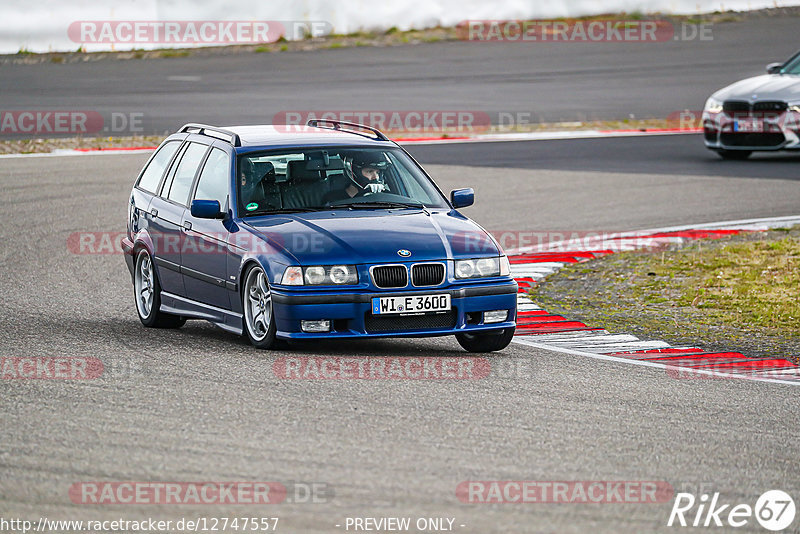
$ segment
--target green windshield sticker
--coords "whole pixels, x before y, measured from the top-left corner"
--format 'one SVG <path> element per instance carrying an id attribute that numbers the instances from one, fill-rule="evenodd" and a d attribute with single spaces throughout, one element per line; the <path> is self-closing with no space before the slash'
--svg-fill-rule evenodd
<path id="1" fill-rule="evenodd" d="M 258 204 L 253 202 L 246 205 L 246 210 L 251 211 L 252 211 L 258 208 Z"/>

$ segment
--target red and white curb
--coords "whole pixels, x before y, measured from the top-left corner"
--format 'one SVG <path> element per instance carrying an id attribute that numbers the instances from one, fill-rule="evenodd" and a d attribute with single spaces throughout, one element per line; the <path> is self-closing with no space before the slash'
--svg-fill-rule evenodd
<path id="1" fill-rule="evenodd" d="M 602 328 L 590 326 L 563 316 L 551 314 L 534 303 L 526 294 L 532 285 L 570 263 L 586 262 L 598 257 L 622 251 L 651 248 L 706 238 L 717 238 L 747 232 L 765 231 L 771 228 L 785 228 L 800 224 L 800 216 L 731 221 L 618 233 L 611 236 L 599 236 L 595 239 L 565 240 L 508 251 L 512 275 L 519 284 L 517 330 L 513 342 L 547 350 L 603 360 L 664 369 L 674 378 L 732 378 L 800 385 L 800 367 L 785 358 L 750 358 L 738 352 L 711 352 L 695 346 L 675 347 L 662 340 L 643 340 L 631 334 L 611 333 Z"/>

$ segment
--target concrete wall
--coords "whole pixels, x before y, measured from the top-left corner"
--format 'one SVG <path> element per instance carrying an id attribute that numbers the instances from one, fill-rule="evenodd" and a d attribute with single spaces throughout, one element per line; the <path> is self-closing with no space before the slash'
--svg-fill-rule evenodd
<path id="1" fill-rule="evenodd" d="M 744 10 L 800 4 L 800 0 L 555 0 L 547 2 L 536 0 L 505 0 L 499 4 L 482 0 L 396 0 L 389 2 L 365 0 L 238 0 L 231 2 L 172 0 L 65 0 L 3 0 L 0 4 L 0 53 L 15 53 L 22 49 L 36 52 L 76 50 L 81 45 L 76 23 L 82 21 L 318 21 L 329 31 L 347 33 L 363 29 L 386 29 L 395 26 L 402 30 L 440 25 L 451 26 L 468 19 L 529 19 L 587 15 L 615 12 L 682 14 L 728 10 Z M 137 48 L 155 48 L 177 45 L 171 44 L 94 43 L 83 46 L 87 51 Z M 74 36 L 68 32 L 71 24 Z"/>

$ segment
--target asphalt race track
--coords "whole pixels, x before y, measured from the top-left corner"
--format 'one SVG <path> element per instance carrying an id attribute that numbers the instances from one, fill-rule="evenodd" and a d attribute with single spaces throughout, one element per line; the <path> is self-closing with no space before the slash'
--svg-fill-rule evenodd
<path id="1" fill-rule="evenodd" d="M 726 502 L 751 504 L 770 488 L 800 496 L 797 459 L 800 389 L 787 385 L 734 380 L 678 380 L 657 369 L 592 359 L 515 344 L 489 358 L 491 375 L 477 380 L 289 380 L 277 378 L 272 365 L 285 356 L 466 356 L 453 338 L 293 345 L 281 352 L 256 351 L 243 340 L 200 321 L 191 321 L 178 331 L 144 329 L 137 318 L 128 271 L 120 254 L 78 254 L 67 243 L 78 232 L 123 232 L 130 185 L 148 154 L 0 158 L 0 357 L 84 356 L 101 359 L 106 372 L 96 380 L 0 380 L 0 516 L 33 519 L 164 519 L 238 516 L 279 517 L 281 532 L 342 532 L 347 517 L 452 517 L 457 532 L 666 532 L 671 504 L 463 504 L 455 495 L 459 483 L 469 480 L 594 481 L 665 481 L 681 492 L 720 492 Z M 144 112 L 147 132 L 169 130 L 189 121 L 267 123 L 275 112 L 290 109 L 477 109 L 489 112 L 528 111 L 547 121 L 665 115 L 684 108 L 698 109 L 711 91 L 738 78 L 762 72 L 766 63 L 788 57 L 796 49 L 796 18 L 719 25 L 711 42 L 624 46 L 612 43 L 543 45 L 448 43 L 405 48 L 329 50 L 317 53 L 269 54 L 76 64 L 4 65 L 0 83 L 2 109 L 90 109 L 102 112 Z M 798 155 L 759 155 L 746 162 L 726 162 L 704 149 L 697 134 L 579 140 L 413 145 L 407 147 L 445 190 L 469 186 L 476 189 L 476 204 L 464 212 L 491 231 L 589 230 L 615 231 L 800 213 Z M 83 505 L 70 500 L 72 485 L 91 481 L 275 481 L 291 487 L 318 483 L 317 501 L 266 505 Z M 764 532 L 753 519 L 741 532 Z"/>
<path id="2" fill-rule="evenodd" d="M 110 113 L 141 114 L 143 133 L 173 132 L 191 117 L 193 121 L 219 125 L 270 123 L 277 112 L 304 110 L 464 110 L 488 113 L 496 124 L 500 113 L 528 113 L 527 119 L 536 122 L 665 117 L 685 109 L 700 110 L 710 93 L 743 77 L 763 74 L 766 63 L 785 60 L 797 51 L 797 18 L 777 17 L 713 25 L 713 41 L 675 41 L 651 43 L 546 43 L 496 43 L 460 42 L 421 44 L 409 47 L 331 49 L 312 52 L 225 55 L 151 60 L 104 61 L 70 64 L 3 65 L 0 80 L 0 107 L 5 110 L 95 110 L 108 119 Z"/>
<path id="3" fill-rule="evenodd" d="M 759 154 L 737 166 L 720 158 L 703 147 L 700 135 L 680 135 L 519 142 L 413 145 L 408 148 L 446 189 L 468 186 L 476 190 L 476 205 L 464 211 L 490 230 L 586 230 L 611 232 L 747 218 L 792 215 L 797 213 L 800 197 L 798 157 L 787 153 Z M 435 167 L 448 162 L 459 163 Z"/>
<path id="4" fill-rule="evenodd" d="M 280 380 L 273 373 L 273 363 L 281 356 L 298 355 L 463 357 L 464 353 L 452 339 L 408 340 L 294 346 L 287 352 L 257 352 L 235 337 L 202 322 L 191 322 L 179 331 L 144 330 L 135 316 L 128 273 L 120 254 L 80 255 L 67 250 L 67 236 L 76 231 L 122 231 L 130 182 L 147 155 L 128 155 L 0 159 L 3 330 L 0 353 L 7 356 L 97 356 L 107 369 L 101 380 L 4 380 L 2 384 L 0 508 L 17 517 L 63 519 L 92 519 L 251 515 L 280 517 L 284 532 L 335 531 L 347 516 L 454 516 L 459 532 L 507 532 L 664 531 L 671 504 L 555 505 L 466 505 L 455 498 L 456 485 L 465 480 L 660 480 L 691 492 L 703 486 L 741 501 L 754 501 L 764 490 L 778 488 L 796 494 L 797 387 L 726 380 L 677 380 L 658 370 L 587 359 L 513 344 L 490 360 L 493 372 L 487 379 L 462 381 Z M 715 217 L 765 216 L 790 210 L 797 197 L 796 182 L 787 179 L 575 170 L 569 167 L 534 169 L 543 142 L 530 142 L 517 152 L 513 168 L 477 167 L 473 159 L 491 158 L 499 143 L 411 147 L 444 189 L 473 184 L 478 189 L 477 202 L 467 213 L 488 228 L 637 228 L 699 221 Z M 328 502 L 266 506 L 93 506 L 72 504 L 68 492 L 73 483 L 89 481 L 167 481 L 248 480 L 327 484 Z M 664 147 L 680 141 L 676 137 L 607 140 L 622 153 L 635 154 L 630 144 L 648 142 Z M 788 165 L 769 161 L 762 164 L 767 176 Z M 469 165 L 455 166 L 434 163 L 445 156 Z M 678 200 L 711 191 L 686 207 Z M 504 209 L 500 196 L 520 203 Z"/>

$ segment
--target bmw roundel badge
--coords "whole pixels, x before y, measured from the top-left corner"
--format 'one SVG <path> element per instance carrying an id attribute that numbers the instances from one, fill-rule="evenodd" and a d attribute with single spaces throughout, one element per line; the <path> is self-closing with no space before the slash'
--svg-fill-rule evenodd
<path id="1" fill-rule="evenodd" d="M 409 257 L 411 256 L 411 252 L 409 250 L 405 249 L 401 249 L 397 251 L 398 255 L 402 257 Z"/>

